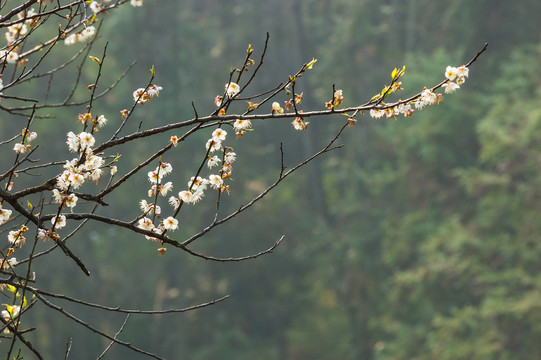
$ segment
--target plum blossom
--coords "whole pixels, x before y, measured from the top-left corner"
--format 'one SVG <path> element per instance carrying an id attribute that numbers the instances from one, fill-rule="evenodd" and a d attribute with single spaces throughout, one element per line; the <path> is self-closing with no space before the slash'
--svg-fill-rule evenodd
<path id="1" fill-rule="evenodd" d="M 145 230 L 151 231 L 154 227 L 151 219 L 147 218 L 148 217 L 144 217 L 138 220 L 138 228 Z"/>
<path id="2" fill-rule="evenodd" d="M 457 68 L 457 76 L 460 78 L 467 78 L 469 75 L 469 69 L 464 65 L 463 65 Z"/>
<path id="3" fill-rule="evenodd" d="M 8 237 L 9 242 L 14 246 L 19 247 L 25 244 L 26 240 L 25 236 L 24 238 L 24 233 L 28 230 L 28 226 L 22 225 L 19 230 L 14 230 L 9 232 Z"/>
<path id="4" fill-rule="evenodd" d="M 91 37 L 95 35 L 96 30 L 94 26 L 87 26 L 81 33 L 81 37 L 80 41 L 85 41 Z"/>
<path id="5" fill-rule="evenodd" d="M 214 130 L 212 134 L 212 139 L 216 142 L 220 142 L 225 140 L 226 138 L 227 132 L 224 130 L 220 128 L 218 128 Z"/>
<path id="6" fill-rule="evenodd" d="M 19 57 L 18 53 L 14 51 L 10 51 L 7 55 L 6 59 L 7 63 L 11 64 L 15 64 L 19 59 Z"/>
<path id="7" fill-rule="evenodd" d="M 233 163 L 236 159 L 236 153 L 231 151 L 229 152 L 227 152 L 224 157 L 224 162 L 228 164 L 229 164 Z"/>
<path id="8" fill-rule="evenodd" d="M 234 130 L 238 133 L 247 130 L 249 127 L 250 129 L 252 125 L 250 120 L 245 120 L 239 119 L 235 121 L 233 125 Z"/>
<path id="9" fill-rule="evenodd" d="M 370 110 L 370 116 L 373 118 L 380 118 L 385 114 L 383 110 L 381 109 L 375 108 Z"/>
<path id="10" fill-rule="evenodd" d="M 178 220 L 170 216 L 166 218 L 165 218 L 162 223 L 164 228 L 167 230 L 175 231 L 178 227 Z"/>
<path id="11" fill-rule="evenodd" d="M 72 132 L 70 131 L 67 135 L 67 139 L 66 143 L 68 146 L 69 151 L 73 152 L 77 152 L 80 144 L 79 137 Z"/>
<path id="12" fill-rule="evenodd" d="M 9 34 L 13 36 L 13 38 L 17 38 L 28 33 L 28 28 L 26 24 L 22 23 L 17 23 L 12 25 L 7 28 Z"/>
<path id="13" fill-rule="evenodd" d="M 212 139 L 209 139 L 206 144 L 206 149 L 209 149 L 210 147 L 210 152 L 212 152 L 220 150 L 222 146 L 220 141 L 216 141 Z"/>
<path id="14" fill-rule="evenodd" d="M 220 189 L 223 185 L 223 180 L 220 175 L 211 174 L 209 177 L 209 183 L 213 189 Z"/>
<path id="15" fill-rule="evenodd" d="M 40 228 L 39 228 L 37 232 L 37 237 L 42 240 L 46 240 L 47 236 L 47 230 Z"/>
<path id="16" fill-rule="evenodd" d="M 87 40 L 93 36 L 95 35 L 96 30 L 94 26 L 87 26 L 84 30 L 78 33 L 71 34 L 64 39 L 64 43 L 67 47 L 68 46 L 72 45 L 78 42 L 82 42 Z"/>
<path id="17" fill-rule="evenodd" d="M 136 90 L 135 90 L 132 95 L 135 102 L 136 102 L 139 104 L 144 104 L 148 101 L 150 100 L 150 95 L 146 92 L 144 88 L 140 88 Z"/>
<path id="18" fill-rule="evenodd" d="M 163 174 L 157 171 L 152 171 L 148 173 L 148 178 L 150 182 L 155 184 L 160 182 L 162 177 L 163 177 Z"/>
<path id="19" fill-rule="evenodd" d="M 76 206 L 78 198 L 75 194 L 71 194 L 66 197 L 65 202 L 66 206 L 70 208 L 74 208 Z"/>
<path id="20" fill-rule="evenodd" d="M 441 86 L 444 88 L 445 93 L 452 93 L 456 91 L 456 90 L 460 88 L 460 86 L 456 83 L 449 81 L 445 83 Z"/>
<path id="21" fill-rule="evenodd" d="M 458 70 L 456 67 L 448 66 L 446 67 L 445 76 L 446 78 L 451 81 L 455 80 L 458 74 Z"/>
<path id="22" fill-rule="evenodd" d="M 55 203 L 60 204 L 63 200 L 63 196 L 58 189 L 53 189 L 52 192 L 53 199 L 55 200 Z"/>
<path id="23" fill-rule="evenodd" d="M 140 203 L 140 208 L 145 215 L 147 214 L 154 213 L 158 215 L 161 213 L 161 207 L 154 204 L 150 204 L 145 200 L 141 200 Z"/>
<path id="24" fill-rule="evenodd" d="M 339 89 L 337 91 L 336 89 L 333 95 L 334 99 L 333 106 L 339 106 L 343 100 L 343 91 Z"/>
<path id="25" fill-rule="evenodd" d="M 426 104 L 424 105 L 431 105 L 437 102 L 437 95 L 430 89 L 426 89 L 421 92 L 421 97 L 420 95 L 421 101 L 422 101 Z"/>
<path id="26" fill-rule="evenodd" d="M 225 86 L 225 90 L 228 97 L 231 98 L 232 98 L 237 95 L 240 91 L 240 87 L 237 83 L 233 82 L 229 83 L 228 82 Z"/>
<path id="27" fill-rule="evenodd" d="M 464 65 L 457 67 L 447 66 L 445 74 L 446 78 L 450 81 L 455 81 L 457 84 L 450 83 L 451 85 L 446 86 L 445 89 L 446 93 L 450 93 L 454 91 L 459 88 L 459 85 L 464 84 L 465 80 L 469 75 L 469 69 Z"/>
<path id="28" fill-rule="evenodd" d="M 298 131 L 306 130 L 309 123 L 310 122 L 306 122 L 302 117 L 296 117 L 292 124 L 295 130 L 300 130 Z"/>
<path id="29" fill-rule="evenodd" d="M 181 200 L 186 203 L 192 203 L 193 201 L 193 196 L 192 192 L 185 190 L 180 192 L 179 192 L 178 196 L 180 200 Z"/>
<path id="30" fill-rule="evenodd" d="M 191 203 L 193 204 L 201 200 L 204 195 L 204 191 L 206 188 L 206 183 L 205 186 L 198 186 L 196 190 L 192 192 L 193 191 L 186 190 L 179 192 L 178 197 L 179 195 L 179 199 L 186 203 Z M 208 180 L 204 179 L 207 182 L 208 184 Z"/>
<path id="31" fill-rule="evenodd" d="M 97 117 L 96 122 L 99 127 L 104 127 L 102 126 L 106 125 L 107 121 L 108 121 L 103 114 Z"/>
<path id="32" fill-rule="evenodd" d="M 216 156 L 211 157 L 209 156 L 207 164 L 208 168 L 210 169 L 215 166 L 219 165 L 219 164 L 221 161 L 218 156 L 214 155 Z"/>
<path id="33" fill-rule="evenodd" d="M 83 175 L 79 173 L 71 173 L 68 177 L 68 179 L 71 185 L 76 189 L 81 186 L 84 182 L 84 175 Z"/>
<path id="34" fill-rule="evenodd" d="M 198 187 L 192 194 L 192 203 L 196 203 L 201 200 L 204 196 L 204 190 L 206 189 L 206 185 L 203 187 Z M 209 181 L 205 179 L 206 183 L 207 182 Z"/>
<path id="35" fill-rule="evenodd" d="M 0 261 L 2 265 L 1 267 L 5 270 L 11 268 L 9 267 L 13 267 L 17 265 L 17 261 L 15 257 L 13 257 L 8 259 L 6 260 L 8 261 Z"/>
<path id="36" fill-rule="evenodd" d="M 4 321 L 8 322 L 9 321 L 16 318 L 19 315 L 20 311 L 20 306 L 16 305 L 10 305 L 4 304 L 7 308 L 8 309 L 4 310 L 0 313 Z"/>
<path id="37" fill-rule="evenodd" d="M 173 196 L 171 196 L 168 201 L 169 204 L 176 210 L 180 205 L 180 200 L 177 198 Z"/>
<path id="38" fill-rule="evenodd" d="M 1 225 L 8 221 L 12 213 L 12 210 L 7 209 L 3 209 L 0 204 L 0 225 Z"/>
<path id="39" fill-rule="evenodd" d="M 8 235 L 8 240 L 12 246 L 19 247 L 25 244 L 26 243 L 26 239 L 23 234 L 24 233 L 19 230 L 15 231 L 10 231 Z"/>
<path id="40" fill-rule="evenodd" d="M 157 85 L 150 85 L 147 91 L 145 88 L 139 88 L 133 92 L 133 100 L 139 104 L 144 104 L 150 100 L 150 98 L 155 97 L 153 96 L 158 96 L 160 91 L 164 89 L 161 86 Z"/>
<path id="41" fill-rule="evenodd" d="M 163 229 L 159 228 L 155 228 L 151 229 L 152 232 L 158 235 L 161 235 L 163 233 Z M 148 240 L 158 242 L 162 242 L 158 238 L 147 235 L 145 235 L 145 238 Z"/>
<path id="42" fill-rule="evenodd" d="M 170 141 L 171 144 L 176 147 L 178 144 L 179 140 L 178 136 L 174 135 L 175 136 L 171 136 Z"/>
<path id="43" fill-rule="evenodd" d="M 172 182 L 168 182 L 164 184 L 163 184 L 160 189 L 159 192 L 161 196 L 166 196 L 168 192 L 169 192 L 173 189 L 173 185 Z"/>
<path id="44" fill-rule="evenodd" d="M 98 182 L 101 178 L 103 174 L 103 170 L 99 168 L 91 171 L 89 176 L 90 180 L 94 182 Z"/>
<path id="45" fill-rule="evenodd" d="M 282 114 L 284 110 L 283 109 L 278 102 L 273 102 L 272 105 L 272 112 L 275 114 Z"/>
<path id="46" fill-rule="evenodd" d="M 24 153 L 29 150 L 31 146 L 28 144 L 15 143 L 13 150 L 18 154 L 20 154 Z"/>
<path id="47" fill-rule="evenodd" d="M 148 93 L 151 97 L 155 96 L 159 96 L 159 92 L 164 89 L 161 86 L 157 85 L 153 84 L 155 85 L 151 85 L 147 91 L 148 91 Z"/>
<path id="48" fill-rule="evenodd" d="M 162 162 L 158 168 L 156 170 L 157 173 L 159 170 L 160 174 L 161 174 L 165 175 L 171 173 L 172 169 L 172 168 L 171 164 L 166 162 Z"/>
<path id="49" fill-rule="evenodd" d="M 51 223 L 53 224 L 56 229 L 60 229 L 66 226 L 66 219 L 65 215 L 59 215 L 57 218 L 56 216 L 51 219 Z"/>
<path id="50" fill-rule="evenodd" d="M 93 13 L 97 13 L 101 11 L 102 9 L 102 5 L 96 1 L 92 1 L 89 6 Z"/>
<path id="51" fill-rule="evenodd" d="M 22 130 L 22 135 L 26 140 L 26 141 L 30 143 L 31 142 L 37 138 L 37 133 L 35 132 L 30 131 L 26 128 Z"/>
<path id="52" fill-rule="evenodd" d="M 80 143 L 81 149 L 85 149 L 91 147 L 95 144 L 95 140 L 94 136 L 90 133 L 85 132 L 81 132 L 78 136 Z"/>
<path id="53" fill-rule="evenodd" d="M 205 190 L 208 184 L 208 180 L 203 178 L 199 176 L 196 177 L 198 178 L 192 177 L 188 183 L 188 187 L 192 190 L 195 191 L 199 189 L 200 188 L 203 190 Z"/>
<path id="54" fill-rule="evenodd" d="M 162 196 L 166 196 L 168 192 L 172 191 L 173 186 L 172 182 L 168 182 L 164 184 L 156 184 L 152 185 L 150 189 L 148 191 L 148 196 L 150 197 L 154 196 L 158 193 Z"/>

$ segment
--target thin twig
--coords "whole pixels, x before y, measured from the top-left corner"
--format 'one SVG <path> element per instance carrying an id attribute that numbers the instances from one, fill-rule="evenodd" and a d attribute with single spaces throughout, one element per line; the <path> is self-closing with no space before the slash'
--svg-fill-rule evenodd
<path id="1" fill-rule="evenodd" d="M 110 349 L 111 349 L 115 342 L 113 341 L 111 341 L 107 347 L 104 350 L 98 357 L 97 360 L 98 360 L 102 359 L 109 350 Z M 122 332 L 130 316 L 130 314 L 128 314 L 125 319 L 119 330 L 115 333 L 114 338 L 117 339 L 118 335 Z"/>

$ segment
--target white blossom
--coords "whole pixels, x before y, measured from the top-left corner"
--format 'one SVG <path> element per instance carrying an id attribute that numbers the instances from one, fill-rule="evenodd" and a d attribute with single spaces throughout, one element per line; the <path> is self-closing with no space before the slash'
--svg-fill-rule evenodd
<path id="1" fill-rule="evenodd" d="M 240 91 L 240 86 L 236 83 L 232 82 L 225 85 L 225 89 L 226 93 L 229 98 L 232 98 L 237 95 Z"/>
<path id="2" fill-rule="evenodd" d="M 170 216 L 163 220 L 163 227 L 167 230 L 175 231 L 178 227 L 178 220 Z"/>

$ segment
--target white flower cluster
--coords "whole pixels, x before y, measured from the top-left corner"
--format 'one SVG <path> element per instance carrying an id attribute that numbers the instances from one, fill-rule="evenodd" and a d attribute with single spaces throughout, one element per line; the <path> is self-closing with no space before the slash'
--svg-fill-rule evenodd
<path id="1" fill-rule="evenodd" d="M 30 142 L 31 142 L 37 138 L 37 134 L 38 133 L 29 131 L 26 128 L 22 130 L 22 132 L 23 140 L 19 143 L 15 144 L 13 149 L 17 154 L 21 154 L 26 152 L 27 151 L 31 148 Z"/>
<path id="2" fill-rule="evenodd" d="M 284 110 L 280 105 L 278 102 L 273 102 L 272 105 L 272 113 L 275 114 L 281 114 L 285 111 Z"/>
<path id="3" fill-rule="evenodd" d="M 12 45 L 20 38 L 24 36 L 28 33 L 28 23 L 32 27 L 34 27 L 33 22 L 32 16 L 36 15 L 36 10 L 32 8 L 24 12 L 19 12 L 17 15 L 18 20 L 22 20 L 26 17 L 28 19 L 23 22 L 19 22 L 8 27 L 7 28 L 7 32 L 5 33 L 5 37 L 8 45 Z"/>
<path id="4" fill-rule="evenodd" d="M 208 158 L 207 164 L 209 168 L 213 168 L 223 162 L 220 172 L 222 174 L 212 174 L 205 178 L 199 176 L 191 178 L 187 185 L 188 189 L 180 191 L 177 196 L 171 196 L 168 201 L 171 206 L 176 210 L 180 207 L 181 203 L 187 203 L 194 204 L 203 198 L 206 190 L 210 187 L 215 190 L 226 191 L 227 187 L 224 184 L 224 179 L 231 176 L 232 168 L 232 164 L 236 159 L 236 155 L 231 148 L 222 146 L 222 142 L 226 140 L 227 132 L 219 127 L 213 131 L 212 136 L 207 143 L 207 149 L 209 152 L 222 151 L 222 158 L 216 155 Z M 157 205 L 153 203 L 149 203 L 145 200 L 141 200 L 139 204 L 144 216 L 138 220 L 137 226 L 141 229 L 151 231 L 156 234 L 162 234 L 166 231 L 173 231 L 179 228 L 178 220 L 171 216 L 165 218 L 160 221 L 156 227 L 152 218 L 161 214 L 161 208 Z M 171 182 L 163 183 L 162 181 L 164 177 L 172 172 L 172 167 L 170 163 L 162 162 L 155 170 L 148 173 L 148 180 L 152 185 L 148 193 L 148 197 L 157 196 L 166 196 L 168 192 L 172 190 L 173 186 Z M 170 142 L 174 145 L 178 144 L 178 137 L 172 136 Z M 147 239 L 160 242 L 156 237 L 146 236 Z M 163 254 L 163 249 L 159 254 Z"/>
<path id="5" fill-rule="evenodd" d="M 4 304 L 7 308 L 6 310 L 2 310 L 1 314 L 0 315 L 5 322 L 11 321 L 11 320 L 16 318 L 20 313 L 21 308 L 17 305 L 10 305 Z M 9 329 L 7 327 L 4 331 L 5 333 L 9 333 Z"/>
<path id="6" fill-rule="evenodd" d="M 225 84 L 225 89 L 226 95 L 230 98 L 232 98 L 236 96 L 240 91 L 240 87 L 237 83 L 233 82 L 232 82 Z"/>
<path id="7" fill-rule="evenodd" d="M 0 203 L 0 225 L 1 225 L 8 221 L 12 213 L 12 211 L 7 209 L 3 209 Z"/>
<path id="8" fill-rule="evenodd" d="M 157 215 L 161 215 L 161 207 L 153 203 L 149 203 L 143 199 L 139 203 L 143 216 L 138 222 L 138 227 L 145 230 L 151 231 L 157 234 L 162 234 L 166 230 L 175 231 L 178 227 L 178 221 L 171 216 L 163 219 L 157 227 L 155 227 L 152 220 L 147 216 L 152 214 Z M 152 185 L 148 192 L 149 197 L 154 197 L 158 195 L 165 196 L 174 188 L 172 182 L 161 183 L 163 178 L 172 172 L 172 165 L 166 162 L 162 162 L 155 170 L 148 173 L 148 180 Z M 158 240 L 154 237 L 146 236 L 148 240 Z"/>
<path id="9" fill-rule="evenodd" d="M 62 207 L 67 207 L 72 209 L 77 205 L 78 197 L 69 190 L 76 189 L 85 183 L 86 179 L 97 183 L 101 178 L 105 167 L 105 160 L 100 156 L 94 154 L 92 150 L 96 140 L 93 134 L 88 132 L 83 132 L 76 134 L 70 131 L 67 135 L 67 139 L 66 143 L 70 151 L 79 153 L 80 157 L 65 162 L 64 171 L 56 179 L 56 188 L 52 190 L 52 194 L 54 201 Z M 77 120 L 91 121 L 93 128 L 104 126 L 108 120 L 102 115 L 93 120 L 91 114 L 80 114 Z M 50 220 L 56 229 L 63 228 L 66 224 L 66 218 L 63 214 Z M 111 166 L 111 173 L 113 176 L 116 171 L 116 166 Z"/>
<path id="10" fill-rule="evenodd" d="M 15 257 L 14 257 L 4 260 L 1 261 L 2 266 L 0 267 L 5 270 L 6 270 L 17 265 L 17 261 Z M 2 313 L 2 315 L 4 318 L 5 320 L 4 313 L 5 309 Z"/>
<path id="11" fill-rule="evenodd" d="M 81 163 L 79 159 L 75 158 L 70 161 L 66 161 L 63 173 L 57 177 L 57 187 L 61 190 L 67 190 L 71 187 L 75 189 L 79 188 L 84 183 L 86 179 L 90 179 L 91 181 L 98 182 L 103 174 L 104 161 L 102 157 L 92 154 L 92 151 L 88 148 L 86 148 L 85 161 Z M 92 135 L 87 133 L 83 133 L 87 139 L 94 139 Z"/>
<path id="12" fill-rule="evenodd" d="M 157 96 L 159 96 L 159 92 L 163 89 L 161 86 L 157 85 L 151 85 L 146 91 L 144 88 L 140 88 L 134 91 L 132 95 L 133 95 L 133 100 L 139 104 L 144 104 L 149 101 L 152 97 Z"/>
<path id="13" fill-rule="evenodd" d="M 445 93 L 451 93 L 459 89 L 461 85 L 465 82 L 465 80 L 469 75 L 469 70 L 466 66 L 462 65 L 463 66 L 457 67 L 447 66 L 445 73 L 445 75 L 448 80 L 446 83 L 442 85 L 445 89 Z"/>
<path id="14" fill-rule="evenodd" d="M 92 1 L 89 5 L 89 7 L 92 11 L 94 14 L 98 13 L 103 9 L 103 5 L 97 1 Z"/>
<path id="15" fill-rule="evenodd" d="M 28 226 L 22 225 L 19 230 L 14 230 L 9 232 L 8 237 L 8 239 L 11 245 L 15 247 L 19 247 L 25 244 L 26 240 L 24 233 L 28 230 Z"/>
<path id="16" fill-rule="evenodd" d="M 83 42 L 89 39 L 94 36 L 96 30 L 94 26 L 87 26 L 85 29 L 80 32 L 72 34 L 71 34 L 64 39 L 64 44 L 68 46 L 72 45 L 78 42 Z"/>
<path id="17" fill-rule="evenodd" d="M 149 181 L 153 184 L 147 193 L 149 197 L 156 195 L 157 193 L 162 196 L 166 196 L 168 192 L 172 190 L 173 186 L 171 182 L 168 182 L 162 185 L 162 178 L 172 172 L 172 166 L 166 162 L 162 162 L 155 170 L 148 173 L 148 177 Z"/>
<path id="18" fill-rule="evenodd" d="M 249 130 L 252 126 L 252 124 L 250 120 L 246 120 L 238 119 L 234 122 L 233 127 L 235 131 L 235 132 L 238 137 L 242 137 L 246 131 L 250 131 Z"/>
<path id="19" fill-rule="evenodd" d="M 53 224 L 55 229 L 59 229 L 65 227 L 66 225 L 66 219 L 65 215 L 59 215 L 57 218 L 56 216 L 51 219 L 51 223 Z"/>
<path id="20" fill-rule="evenodd" d="M 306 130 L 309 123 L 310 122 L 305 121 L 304 118 L 300 117 L 296 117 L 292 123 L 293 126 L 295 130 L 301 131 Z"/>
<path id="21" fill-rule="evenodd" d="M 74 194 L 73 193 L 65 195 L 65 193 L 57 189 L 53 189 L 52 191 L 53 193 L 53 197 L 54 201 L 58 204 L 62 204 L 72 209 L 76 206 L 78 199 L 78 197 Z"/>
<path id="22" fill-rule="evenodd" d="M 8 63 L 9 64 L 15 64 L 19 60 L 19 56 L 17 52 L 11 49 L 9 50 L 0 50 L 0 61 L 4 61 Z"/>
<path id="23" fill-rule="evenodd" d="M 162 242 L 157 236 L 167 231 L 173 231 L 179 228 L 179 222 L 175 217 L 182 203 L 194 204 L 201 200 L 209 187 L 220 192 L 229 191 L 228 186 L 224 184 L 224 180 L 230 177 L 232 173 L 232 164 L 236 159 L 236 154 L 231 147 L 223 146 L 228 132 L 221 128 L 216 128 L 206 144 L 207 153 L 221 152 L 221 156 L 217 155 L 208 155 L 207 166 L 211 169 L 222 164 L 218 173 L 211 174 L 206 178 L 199 176 L 193 176 L 187 184 L 187 190 L 182 190 L 175 196 L 170 196 L 168 202 L 176 212 L 173 216 L 161 218 L 162 209 L 157 204 L 142 200 L 138 203 L 143 213 L 137 224 L 137 228 L 152 232 L 155 236 L 145 234 L 146 239 L 162 243 L 162 247 L 158 251 L 161 256 L 166 252 Z M 160 161 L 160 165 L 154 170 L 147 173 L 148 181 L 152 184 L 148 192 L 148 197 L 166 196 L 173 188 L 173 184 L 169 182 L 163 183 L 163 178 L 171 173 L 173 169 L 170 163 Z M 246 120 L 236 120 L 234 127 L 237 132 L 249 128 L 252 124 Z M 171 136 L 169 141 L 172 146 L 177 146 L 180 140 L 177 136 Z M 138 93 L 134 93 L 134 100 L 141 99 L 145 93 L 143 89 L 139 89 Z M 152 90 L 160 91 L 161 87 Z M 156 226 L 155 219 L 159 219 Z"/>
<path id="24" fill-rule="evenodd" d="M 405 117 L 409 117 L 414 113 L 414 109 L 419 110 L 429 105 L 438 104 L 443 99 L 443 95 L 436 93 L 431 89 L 424 89 L 421 93 L 418 98 L 407 103 L 402 103 L 394 107 L 386 108 L 384 103 L 381 104 L 381 107 L 377 107 L 370 110 L 370 116 L 374 118 L 380 118 L 384 116 L 389 118 L 398 116 L 399 115 L 404 115 Z M 445 90 L 445 93 L 453 93 L 464 83 L 469 74 L 469 69 L 463 65 L 458 67 L 447 66 L 445 73 L 447 80 L 442 86 Z"/>
<path id="25" fill-rule="evenodd" d="M 426 106 L 428 105 L 432 105 L 438 102 L 438 95 L 442 96 L 440 95 L 442 94 L 437 94 L 433 91 L 430 89 L 424 89 L 421 93 L 420 97 L 419 98 L 415 103 L 415 108 L 417 109 L 421 109 Z"/>

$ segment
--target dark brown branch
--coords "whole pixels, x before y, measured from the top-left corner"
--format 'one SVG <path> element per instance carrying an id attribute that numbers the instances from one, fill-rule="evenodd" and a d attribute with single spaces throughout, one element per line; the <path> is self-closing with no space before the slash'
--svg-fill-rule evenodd
<path id="1" fill-rule="evenodd" d="M 240 257 L 236 257 L 222 258 L 211 256 L 201 254 L 189 249 L 185 247 L 182 247 L 183 250 L 194 256 L 207 260 L 219 262 L 237 262 L 244 261 L 257 258 L 263 255 L 271 253 L 282 241 L 286 237 L 283 235 L 269 248 L 260 252 L 256 254 Z"/>
<path id="2" fill-rule="evenodd" d="M 203 303 L 180 309 L 156 310 L 125 309 L 118 307 L 110 307 L 99 304 L 92 303 L 60 294 L 56 294 L 33 288 L 29 288 L 30 291 L 38 293 L 45 296 L 52 297 L 78 304 L 111 312 L 115 312 L 129 314 L 154 315 L 160 315 L 172 313 L 181 313 L 198 309 L 210 306 L 228 299 L 231 296 L 229 295 Z"/>
<path id="3" fill-rule="evenodd" d="M 18 340 L 20 340 L 38 359 L 42 360 L 44 359 L 37 349 L 33 346 L 31 342 L 22 336 L 22 332 L 18 331 L 7 321 L 2 318 L 4 317 L 0 317 L 0 320 L 8 330 L 16 336 Z"/>
<path id="4" fill-rule="evenodd" d="M 127 348 L 134 351 L 148 356 L 156 359 L 163 360 L 164 359 L 156 355 L 146 351 L 133 346 L 130 343 L 119 340 L 101 331 L 87 323 L 81 320 L 72 314 L 60 307 L 49 301 L 43 296 L 37 292 L 33 294 L 35 294 L 36 298 L 40 300 L 43 304 L 52 309 L 60 313 L 66 317 L 81 325 L 95 333 L 99 334 L 99 335 Z"/>
<path id="5" fill-rule="evenodd" d="M 280 172 L 278 179 L 271 185 L 257 196 L 251 200 L 248 204 L 240 206 L 239 209 L 225 217 L 217 221 L 213 221 L 210 225 L 206 227 L 198 233 L 181 243 L 181 245 L 186 246 L 210 231 L 215 227 L 226 222 L 247 209 L 263 198 L 273 189 L 287 177 L 291 174 L 317 157 L 325 153 L 342 147 L 342 145 L 331 147 L 347 126 L 347 122 L 329 143 L 322 149 L 297 165 L 285 173 Z"/>
<path id="6" fill-rule="evenodd" d="M 0 27 L 5 27 L 10 25 L 5 24 L 6 20 L 9 19 L 20 12 L 25 10 L 37 2 L 37 0 L 30 0 L 25 3 L 15 8 L 14 8 L 5 15 L 0 18 Z"/>

